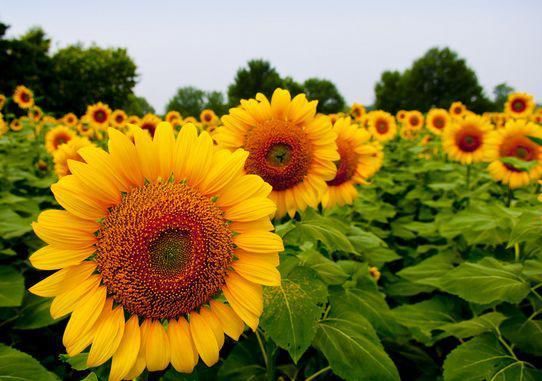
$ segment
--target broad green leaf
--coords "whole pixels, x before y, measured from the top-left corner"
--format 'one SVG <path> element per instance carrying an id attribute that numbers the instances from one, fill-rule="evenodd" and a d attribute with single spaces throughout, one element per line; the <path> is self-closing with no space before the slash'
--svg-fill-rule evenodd
<path id="1" fill-rule="evenodd" d="M 328 285 L 339 285 L 345 282 L 349 277 L 347 273 L 335 262 L 328 259 L 314 249 L 310 249 L 304 251 L 298 255 L 302 265 L 309 267 L 316 271 L 321 279 Z"/>
<path id="2" fill-rule="evenodd" d="M 443 366 L 444 368 L 444 381 L 486 381 L 484 380 L 501 381 L 511 380 L 516 381 L 535 381 L 526 363 L 516 360 L 502 348 L 497 339 L 492 334 L 485 334 L 460 345 L 447 356 Z"/>
<path id="3" fill-rule="evenodd" d="M 373 265 L 379 266 L 384 264 L 401 258 L 394 251 L 390 250 L 384 241 L 374 234 L 357 227 L 351 227 L 348 233 L 348 238 L 358 253 L 359 253 L 364 257 L 366 261 Z"/>
<path id="4" fill-rule="evenodd" d="M 23 303 L 21 307 L 20 316 L 15 323 L 14 328 L 27 330 L 28 329 L 35 329 L 44 327 L 58 323 L 61 319 L 55 320 L 51 317 L 50 310 L 52 299 L 36 296 L 32 294 L 26 294 L 23 300 Z"/>
<path id="5" fill-rule="evenodd" d="M 88 369 L 87 361 L 88 357 L 88 353 L 81 353 L 71 357 L 66 354 L 61 355 L 59 356 L 60 360 L 61 360 L 67 363 L 74 369 L 79 371 Z"/>
<path id="6" fill-rule="evenodd" d="M 441 278 L 439 288 L 449 293 L 457 295 L 470 302 L 481 304 L 487 304 L 497 301 L 506 301 L 512 303 L 517 303 L 526 297 L 529 292 L 529 286 L 520 276 L 522 268 L 520 264 L 510 264 L 502 262 L 490 257 L 486 257 L 476 263 L 465 262 L 449 272 Z"/>
<path id="7" fill-rule="evenodd" d="M 455 323 L 448 323 L 437 328 L 443 331 L 447 334 L 440 337 L 444 337 L 450 335 L 462 339 L 474 336 L 477 336 L 485 332 L 496 331 L 502 322 L 508 318 L 506 316 L 498 312 L 490 312 L 483 315 L 475 317 L 471 319 Z"/>
<path id="8" fill-rule="evenodd" d="M 13 380 L 16 381 L 54 381 L 59 380 L 58 376 L 50 372 L 45 368 L 35 359 L 32 356 L 0 343 L 0 380 L 5 381 Z"/>
<path id="9" fill-rule="evenodd" d="M 540 259 L 529 259 L 524 262 L 524 264 L 523 275 L 528 278 L 534 280 L 538 282 L 542 282 L 542 260 Z"/>
<path id="10" fill-rule="evenodd" d="M 318 325 L 318 331 L 314 341 L 315 347 L 319 349 L 327 359 L 334 373 L 345 380 L 366 381 L 364 380 L 395 381 L 399 380 L 399 374 L 394 364 L 384 350 L 373 328 L 369 322 L 357 313 L 343 311 L 335 314 L 332 303 L 332 311 L 328 317 L 320 321 Z"/>
<path id="11" fill-rule="evenodd" d="M 404 279 L 400 279 L 386 287 L 386 294 L 393 296 L 409 296 L 416 295 L 422 293 L 428 293 L 432 292 L 436 288 L 429 286 L 415 283 L 408 281 Z"/>
<path id="12" fill-rule="evenodd" d="M 80 381 L 99 381 L 97 375 L 93 372 L 89 374 L 83 379 Z"/>
<path id="13" fill-rule="evenodd" d="M 538 145 L 542 145 L 542 139 L 534 136 L 528 136 L 529 139 Z"/>
<path id="14" fill-rule="evenodd" d="M 516 315 L 503 323 L 501 329 L 505 337 L 523 351 L 538 356 L 542 356 L 542 320 L 536 320 L 528 319 L 520 314 Z"/>
<path id="15" fill-rule="evenodd" d="M 300 266 L 291 271 L 287 278 L 283 279 L 281 285 L 277 287 L 268 287 L 264 289 L 264 311 L 260 321 L 261 326 L 277 345 L 287 350 L 295 363 L 301 357 L 312 341 L 316 332 L 316 323 L 323 313 L 323 307 L 327 299 L 327 289 L 314 270 Z"/>
<path id="16" fill-rule="evenodd" d="M 218 372 L 218 379 L 221 380 L 243 381 L 248 380 L 256 381 L 261 380 L 265 380 L 266 370 L 261 351 L 256 340 L 255 335 L 251 335 L 251 337 L 236 344 L 232 351 L 224 361 Z"/>
<path id="17" fill-rule="evenodd" d="M 11 266 L 0 266 L 0 307 L 15 307 L 21 305 L 24 292 L 24 279 L 21 273 Z"/>
<path id="18" fill-rule="evenodd" d="M 4 239 L 9 239 L 18 237 L 32 231 L 31 223 L 33 218 L 23 218 L 18 214 L 8 207 L 2 206 L 0 209 L 0 236 Z"/>
<path id="19" fill-rule="evenodd" d="M 397 273 L 397 275 L 414 283 L 436 287 L 438 287 L 438 283 L 440 278 L 453 268 L 453 264 L 459 259 L 455 253 L 447 252 L 435 255 L 413 266 L 405 268 Z"/>

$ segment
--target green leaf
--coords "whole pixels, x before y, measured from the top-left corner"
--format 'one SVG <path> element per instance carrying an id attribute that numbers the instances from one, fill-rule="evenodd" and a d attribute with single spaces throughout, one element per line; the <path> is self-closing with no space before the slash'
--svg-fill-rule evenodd
<path id="1" fill-rule="evenodd" d="M 16 269 L 10 266 L 0 266 L 0 307 L 14 307 L 21 305 L 24 292 L 24 278 Z"/>
<path id="2" fill-rule="evenodd" d="M 0 237 L 7 239 L 15 238 L 23 235 L 33 230 L 32 229 L 31 225 L 32 219 L 30 218 L 23 218 L 16 213 L 8 207 L 0 207 Z"/>
<path id="3" fill-rule="evenodd" d="M 334 373 L 345 380 L 367 381 L 371 380 L 388 381 L 395 381 L 400 379 L 397 369 L 383 348 L 370 322 L 355 312 L 341 311 L 334 311 L 333 303 L 330 316 L 319 322 L 317 334 L 314 341 L 314 346 L 322 352 L 327 359 Z"/>
<path id="4" fill-rule="evenodd" d="M 29 329 L 35 329 L 44 327 L 58 323 L 60 319 L 56 320 L 51 317 L 50 310 L 50 306 L 53 299 L 36 296 L 32 294 L 26 294 L 23 300 L 23 303 L 21 307 L 20 316 L 16 321 L 14 328 L 26 330 Z"/>
<path id="5" fill-rule="evenodd" d="M 264 312 L 260 321 L 261 326 L 277 345 L 287 350 L 296 363 L 310 345 L 316 332 L 316 323 L 323 313 L 323 306 L 327 300 L 327 289 L 314 270 L 306 267 L 295 267 L 279 287 L 265 287 L 264 292 Z"/>
<path id="6" fill-rule="evenodd" d="M 498 330 L 499 325 L 508 318 L 506 316 L 498 312 L 490 312 L 483 315 L 456 323 L 451 323 L 442 325 L 437 329 L 445 331 L 446 335 L 440 335 L 443 337 L 450 335 L 462 339 L 479 335 L 486 332 Z"/>
<path id="7" fill-rule="evenodd" d="M 542 145 L 542 139 L 534 136 L 528 136 L 529 139 L 538 145 Z"/>
<path id="8" fill-rule="evenodd" d="M 7 346 L 3 344 L 0 344 L 0 380 L 6 381 L 10 380 L 25 381 L 55 381 L 60 379 L 56 375 L 50 372 L 45 368 L 35 359 L 29 355 Z"/>
<path id="9" fill-rule="evenodd" d="M 357 227 L 351 227 L 348 233 L 348 238 L 357 252 L 361 254 L 371 265 L 381 266 L 385 263 L 393 261 L 402 258 L 395 253 L 395 252 L 388 248 L 387 244 L 381 239 L 373 233 L 363 230 Z"/>
<path id="10" fill-rule="evenodd" d="M 463 263 L 449 272 L 441 278 L 439 288 L 449 293 L 457 295 L 470 302 L 481 304 L 488 304 L 497 301 L 506 301 L 512 303 L 517 303 L 526 297 L 529 292 L 529 286 L 519 275 L 522 269 L 521 264 L 510 264 L 502 262 L 490 257 L 486 257 L 476 263 L 467 262 Z"/>
<path id="11" fill-rule="evenodd" d="M 520 159 L 516 157 L 501 157 L 500 161 L 511 166 L 516 169 L 522 171 L 528 171 L 530 170 L 538 165 L 538 161 L 534 160 L 532 161 L 528 161 Z"/>
<path id="12" fill-rule="evenodd" d="M 397 273 L 397 275 L 413 283 L 437 287 L 439 283 L 440 278 L 453 268 L 453 264 L 458 261 L 458 256 L 450 252 L 445 253 L 441 253 L 433 256 L 413 266 L 405 268 Z"/>
<path id="13" fill-rule="evenodd" d="M 516 315 L 502 324 L 501 330 L 504 336 L 520 349 L 525 352 L 539 356 L 542 356 L 542 320 L 536 320 L 528 319 L 521 314 Z"/>
<path id="14" fill-rule="evenodd" d="M 255 335 L 251 335 L 250 339 L 244 340 L 236 344 L 232 351 L 224 361 L 218 372 L 218 380 L 227 380 L 238 381 L 251 380 L 255 381 L 260 380 L 265 380 L 266 370 L 265 364 L 263 360 L 261 351 L 256 340 Z"/>
<path id="15" fill-rule="evenodd" d="M 59 356 L 60 360 L 67 363 L 74 369 L 80 371 L 85 370 L 89 368 L 87 364 L 88 354 L 89 353 L 81 353 L 74 356 L 70 356 L 66 354 L 63 354 Z"/>
<path id="16" fill-rule="evenodd" d="M 80 381 L 99 381 L 97 375 L 93 372 L 89 374 L 83 379 Z"/>
<path id="17" fill-rule="evenodd" d="M 316 271 L 321 279 L 328 285 L 339 285 L 345 282 L 349 277 L 347 273 L 335 262 L 328 259 L 314 249 L 310 249 L 304 251 L 298 255 L 302 265 L 309 267 Z"/>
<path id="18" fill-rule="evenodd" d="M 532 371 L 528 369 L 526 363 L 514 359 L 513 357 L 506 353 L 494 336 L 489 334 L 485 334 L 460 345 L 449 354 L 444 363 L 444 381 L 485 381 L 483 380 L 502 381 L 510 380 L 519 381 L 523 381 L 534 380 Z"/>

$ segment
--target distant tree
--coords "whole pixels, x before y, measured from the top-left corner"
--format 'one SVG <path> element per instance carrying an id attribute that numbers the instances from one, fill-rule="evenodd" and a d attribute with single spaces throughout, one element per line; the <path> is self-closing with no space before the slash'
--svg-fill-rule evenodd
<path id="1" fill-rule="evenodd" d="M 474 71 L 468 67 L 464 59 L 459 58 L 457 54 L 448 48 L 432 48 L 421 57 L 415 61 L 411 67 L 401 74 L 399 80 L 395 71 L 385 75 L 375 87 L 376 104 L 389 107 L 389 111 L 395 111 L 399 108 L 408 109 L 417 109 L 426 111 L 432 107 L 439 107 L 448 108 L 453 101 L 461 101 L 470 109 L 476 112 L 482 112 L 492 108 L 493 104 L 485 94 Z M 396 97 L 392 96 L 395 91 Z"/>
<path id="2" fill-rule="evenodd" d="M 515 89 L 505 83 L 501 83 L 501 84 L 496 85 L 493 90 L 495 109 L 497 111 L 502 111 L 504 107 L 504 105 L 507 100 L 509 94 L 515 91 Z"/>
<path id="3" fill-rule="evenodd" d="M 375 99 L 374 108 L 385 110 L 394 114 L 401 109 L 403 100 L 401 84 L 402 77 L 400 72 L 396 71 L 384 71 L 382 74 L 379 82 L 375 85 Z"/>
<path id="4" fill-rule="evenodd" d="M 345 106 L 345 100 L 339 92 L 335 84 L 328 80 L 316 78 L 310 78 L 305 81 L 303 85 L 306 94 L 309 100 L 318 100 L 317 111 L 323 113 L 336 113 L 342 111 Z"/>
<path id="5" fill-rule="evenodd" d="M 105 49 L 95 46 L 86 48 L 81 45 L 73 45 L 58 51 L 52 58 L 53 60 L 55 79 L 58 85 L 53 87 L 49 109 L 61 113 L 70 111 L 82 114 L 85 110 L 87 105 L 100 101 L 106 103 L 113 108 L 120 108 L 126 103 L 127 99 L 136 83 L 136 65 L 128 55 L 126 49 L 118 48 L 111 48 Z"/>
<path id="6" fill-rule="evenodd" d="M 218 91 L 211 91 L 205 93 L 205 99 L 204 108 L 211 109 L 219 116 L 226 114 L 228 112 L 228 108 L 225 101 L 223 93 Z"/>
<path id="7" fill-rule="evenodd" d="M 228 102 L 231 107 L 237 106 L 241 99 L 246 99 L 253 98 L 259 91 L 269 97 L 277 87 L 283 86 L 283 81 L 277 71 L 273 68 L 269 62 L 261 59 L 255 59 L 248 62 L 247 67 L 240 68 L 237 72 L 233 83 L 228 86 Z"/>
<path id="8" fill-rule="evenodd" d="M 294 80 L 294 79 L 290 77 L 286 77 L 281 81 L 283 82 L 282 87 L 287 90 L 291 93 L 292 97 L 301 93 L 305 93 L 305 89 L 303 85 Z"/>
<path id="9" fill-rule="evenodd" d="M 198 117 L 205 104 L 205 91 L 192 86 L 187 86 L 185 87 L 180 87 L 175 94 L 169 101 L 166 107 L 166 111 L 170 111 L 174 110 L 180 112 L 183 117 L 193 116 Z"/>
<path id="10" fill-rule="evenodd" d="M 129 94 L 123 106 L 122 107 L 128 115 L 136 115 L 141 117 L 148 113 L 155 113 L 155 109 L 148 102 L 145 98 L 141 96 L 137 96 L 134 94 Z"/>

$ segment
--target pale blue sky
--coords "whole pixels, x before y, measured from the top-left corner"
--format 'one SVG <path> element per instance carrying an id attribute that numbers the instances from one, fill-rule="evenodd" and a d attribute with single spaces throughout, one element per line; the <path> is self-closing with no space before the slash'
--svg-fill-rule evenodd
<path id="1" fill-rule="evenodd" d="M 415 0 L 411 1 L 318 1 L 244 1 L 240 0 L 224 1 L 125 1 L 3 0 L 0 10 L 0 20 L 12 25 L 8 35 L 19 35 L 33 25 L 41 25 L 53 39 L 55 49 L 80 41 L 86 44 L 94 42 L 102 46 L 125 46 L 137 64 L 140 75 L 136 93 L 145 96 L 160 113 L 178 86 L 192 85 L 208 90 L 225 91 L 239 67 L 252 57 L 269 59 L 282 75 L 288 75 L 300 81 L 315 76 L 332 79 L 349 102 L 373 103 L 374 85 L 383 70 L 390 69 L 403 69 L 432 46 L 449 46 L 467 59 L 468 64 L 475 69 L 488 95 L 495 85 L 504 81 L 518 89 L 533 93 L 538 101 L 542 100 L 542 0 L 504 1 L 457 0 L 448 2 Z"/>

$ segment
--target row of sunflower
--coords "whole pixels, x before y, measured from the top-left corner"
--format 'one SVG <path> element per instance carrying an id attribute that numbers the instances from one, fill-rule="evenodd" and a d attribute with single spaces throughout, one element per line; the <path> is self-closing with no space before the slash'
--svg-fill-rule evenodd
<path id="1" fill-rule="evenodd" d="M 385 162 L 385 153 L 394 155 L 399 139 L 432 146 L 428 156 L 466 165 L 487 162 L 490 175 L 512 189 L 532 184 L 542 176 L 542 129 L 536 122 L 533 99 L 524 94 L 511 94 L 503 115 L 475 115 L 457 101 L 448 110 L 432 109 L 424 116 L 420 111 L 401 111 L 395 116 L 381 110 L 367 112 L 362 105 L 354 104 L 348 114 L 318 115 L 317 102 L 278 88 L 269 99 L 261 93 L 235 107 L 219 119 L 211 110 L 203 111 L 199 121 L 172 111 L 162 119 L 154 114 L 138 118 L 100 103 L 89 106 L 84 117 L 68 114 L 57 120 L 42 113 L 33 103 L 32 91 L 20 86 L 12 99 L 30 114 L 6 135 L 28 133 L 28 139 L 42 142 L 53 161 L 58 181 L 50 187 L 59 208 L 43 211 L 32 225 L 36 235 L 47 244 L 28 258 L 36 269 L 55 272 L 28 289 L 32 294 L 51 299 L 50 311 L 54 320 L 69 316 L 62 339 L 68 358 L 84 358 L 84 367 L 106 369 L 110 380 L 133 379 L 145 372 L 163 371 L 170 366 L 180 373 L 192 373 L 200 361 L 210 367 L 218 363 L 226 340 L 239 341 L 249 327 L 254 333 L 269 372 L 270 353 L 263 342 L 285 349 L 297 363 L 312 343 L 330 364 L 307 374 L 309 380 L 331 371 L 346 379 L 398 380 L 398 372 L 376 336 L 370 323 L 342 312 L 340 297 L 327 300 L 327 295 L 341 295 L 347 278 L 378 290 L 382 259 L 367 260 L 362 275 L 354 275 L 359 269 L 349 255 L 337 269 L 331 265 L 334 251 L 354 254 L 363 234 L 328 215 L 337 210 L 353 210 Z M 360 373 L 346 364 L 359 358 L 338 359 L 327 344 L 334 336 L 327 337 L 324 322 L 330 327 L 345 316 L 354 325 L 349 334 L 360 348 L 376 352 L 378 366 Z M 330 255 L 318 259 L 318 266 L 331 266 L 342 281 L 332 279 L 304 266 L 320 250 Z M 317 317 L 308 323 L 309 332 L 300 334 L 305 311 Z M 313 285 L 314 296 L 295 294 L 304 290 L 304 282 Z M 306 372 L 319 364 L 307 364 Z"/>

